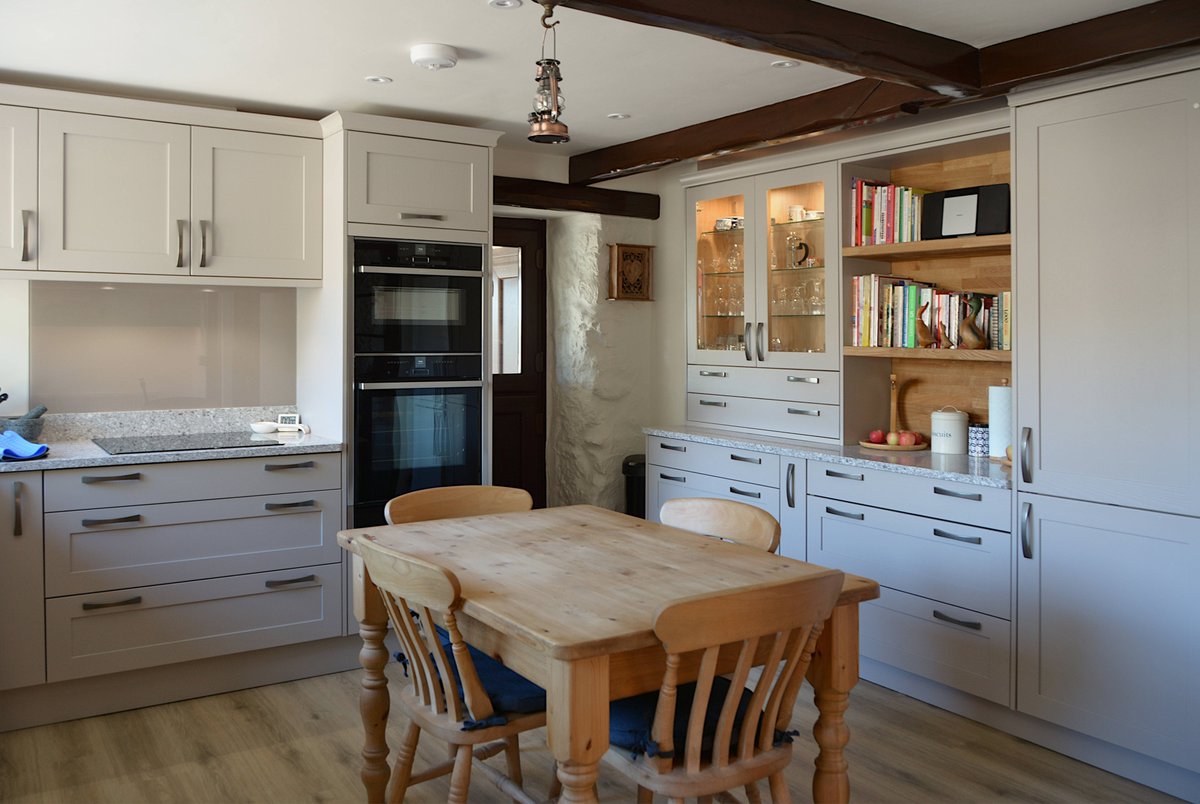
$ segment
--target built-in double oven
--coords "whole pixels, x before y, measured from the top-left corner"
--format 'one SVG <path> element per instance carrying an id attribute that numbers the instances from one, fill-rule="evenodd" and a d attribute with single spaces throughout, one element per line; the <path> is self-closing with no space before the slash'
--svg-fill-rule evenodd
<path id="1" fill-rule="evenodd" d="M 354 297 L 352 321 L 354 351 L 351 497 L 354 528 L 384 523 L 384 503 L 401 493 L 443 485 L 476 484 L 483 482 L 484 408 L 484 286 L 485 244 L 423 241 L 353 237 Z"/>

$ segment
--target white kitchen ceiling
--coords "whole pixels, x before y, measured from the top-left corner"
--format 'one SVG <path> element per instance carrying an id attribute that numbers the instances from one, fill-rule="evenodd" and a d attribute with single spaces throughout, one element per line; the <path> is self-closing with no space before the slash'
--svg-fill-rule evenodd
<path id="1" fill-rule="evenodd" d="M 541 48 L 540 6 L 532 0 L 513 10 L 492 9 L 483 0 L 9 0 L 0 0 L 0 81 L 204 103 L 315 118 L 336 110 L 365 112 L 504 130 L 501 147 L 573 154 L 632 140 L 832 87 L 858 77 L 808 64 L 792 69 L 770 68 L 774 57 L 693 36 L 621 22 L 567 8 L 555 10 L 570 144 L 558 146 L 534 145 L 524 140 L 533 87 L 533 65 Z M 825 4 L 881 18 L 979 47 L 1144 4 L 1143 0 L 832 0 Z M 455 68 L 431 73 L 409 63 L 408 47 L 425 41 L 453 45 L 461 52 Z M 391 76 L 391 84 L 367 84 L 367 75 Z M 611 113 L 630 114 L 629 120 L 609 120 Z"/>

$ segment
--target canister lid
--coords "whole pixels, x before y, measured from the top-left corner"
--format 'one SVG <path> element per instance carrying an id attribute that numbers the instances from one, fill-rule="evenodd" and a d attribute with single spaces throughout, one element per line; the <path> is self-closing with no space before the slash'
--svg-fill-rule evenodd
<path id="1" fill-rule="evenodd" d="M 967 413 L 959 410 L 950 406 L 931 412 L 931 417 L 932 421 L 950 423 L 957 422 L 965 424 L 968 418 Z"/>

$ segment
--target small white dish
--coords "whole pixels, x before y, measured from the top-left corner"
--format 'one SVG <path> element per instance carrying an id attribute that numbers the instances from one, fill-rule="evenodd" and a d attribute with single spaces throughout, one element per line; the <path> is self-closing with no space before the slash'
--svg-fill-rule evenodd
<path id="1" fill-rule="evenodd" d="M 253 432 L 263 434 L 276 432 L 277 428 L 277 424 L 275 422 L 265 421 L 251 423 L 250 427 Z"/>

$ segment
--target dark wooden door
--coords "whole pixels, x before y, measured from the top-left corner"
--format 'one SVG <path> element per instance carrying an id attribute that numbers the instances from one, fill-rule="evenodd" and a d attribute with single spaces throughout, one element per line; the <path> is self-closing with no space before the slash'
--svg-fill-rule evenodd
<path id="1" fill-rule="evenodd" d="M 531 494 L 535 508 L 546 506 L 546 344 L 547 338 L 545 244 L 545 222 L 541 220 L 495 218 L 494 222 L 492 272 L 492 312 L 491 363 L 493 376 L 492 439 L 492 482 L 497 485 L 524 488 Z"/>

